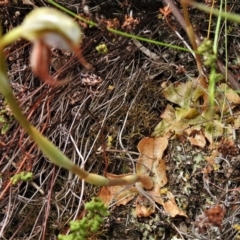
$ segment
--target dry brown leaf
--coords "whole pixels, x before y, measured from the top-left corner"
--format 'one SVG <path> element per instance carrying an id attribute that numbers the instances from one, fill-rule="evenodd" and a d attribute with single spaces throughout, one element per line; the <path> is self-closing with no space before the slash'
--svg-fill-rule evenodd
<path id="1" fill-rule="evenodd" d="M 219 154 L 218 150 L 213 150 L 210 156 L 206 156 L 205 159 L 207 161 L 207 165 L 206 166 L 202 171 L 202 173 L 206 175 L 207 177 L 208 175 L 208 174 L 212 172 L 214 169 L 215 160 L 216 158 Z"/>
<path id="2" fill-rule="evenodd" d="M 227 99 L 230 103 L 239 104 L 240 102 L 240 96 L 232 89 L 226 84 L 224 83 L 222 83 L 219 87 L 221 91 L 223 91 Z"/>
<path id="3" fill-rule="evenodd" d="M 135 197 L 138 193 L 137 189 L 133 186 L 128 187 L 126 186 L 113 186 L 109 187 L 102 187 L 98 195 L 99 198 L 107 205 L 113 201 L 113 200 L 117 202 L 116 204 L 117 206 L 121 205 L 125 205 Z M 107 178 L 114 179 L 114 178 L 117 179 L 121 177 L 125 176 L 128 174 L 116 175 L 108 173 L 106 175 Z"/>
<path id="4" fill-rule="evenodd" d="M 172 217 L 175 217 L 176 215 L 187 216 L 181 209 L 179 209 L 175 202 L 173 194 L 167 190 L 167 193 L 162 196 L 160 192 L 160 189 L 165 186 L 167 182 L 166 169 L 165 163 L 162 158 L 164 152 L 167 147 L 168 143 L 168 139 L 165 137 L 159 137 L 157 138 L 145 138 L 140 141 L 138 145 L 138 149 L 141 154 L 138 161 L 137 168 L 137 173 L 147 173 L 147 170 L 142 164 L 150 168 L 153 175 L 152 180 L 153 178 L 154 185 L 153 190 L 147 192 L 154 200 L 156 202 L 162 205 L 166 212 L 168 214 Z M 155 208 L 149 207 L 153 204 L 147 204 L 147 207 L 144 207 L 144 201 L 138 208 L 136 212 L 138 217 L 142 216 L 149 215 L 154 212 Z"/>
<path id="5" fill-rule="evenodd" d="M 165 211 L 169 216 L 174 217 L 178 215 L 182 216 L 187 217 L 186 213 L 180 209 L 178 207 L 175 201 L 174 195 L 169 191 L 163 194 L 161 194 L 161 192 L 158 186 L 156 184 L 154 188 L 152 191 L 148 191 L 148 194 L 150 194 L 154 200 L 156 202 L 163 206 L 163 207 Z"/>
<path id="6" fill-rule="evenodd" d="M 148 195 L 156 202 L 162 205 L 168 215 L 175 217 L 176 215 L 187 216 L 182 210 L 180 210 L 176 204 L 174 197 L 172 193 L 168 191 L 163 195 L 161 195 L 161 188 L 165 186 L 167 182 L 166 169 L 165 163 L 162 158 L 164 152 L 168 145 L 168 141 L 167 137 L 163 137 L 153 138 L 148 137 L 141 140 L 138 145 L 138 149 L 141 155 L 140 156 L 136 167 L 138 175 L 145 174 L 151 174 L 153 175 L 152 179 L 154 184 L 153 189 L 150 191 L 145 190 Z M 143 196 L 142 191 L 140 196 L 136 187 L 132 186 L 128 187 L 116 186 L 113 187 L 102 187 L 99 193 L 99 196 L 106 205 L 113 201 L 116 201 L 116 205 L 125 205 L 137 195 L 136 204 L 136 215 L 139 217 L 146 217 L 150 215 L 155 212 L 155 207 L 153 203 L 148 198 Z M 105 177 L 112 178 L 117 178 L 122 177 L 127 175 L 115 175 L 107 173 Z M 138 188 L 143 188 L 142 183 L 136 183 Z"/>
<path id="7" fill-rule="evenodd" d="M 154 174 L 153 181 L 154 183 L 159 185 L 159 187 L 163 187 L 167 183 L 166 170 L 165 164 L 163 160 L 162 159 L 163 154 L 168 144 L 168 140 L 166 137 L 150 138 L 149 139 L 148 137 L 141 140 L 138 145 L 138 149 L 141 155 L 138 160 L 137 166 L 137 173 L 140 174 L 144 174 L 149 173 L 149 169 Z"/>
<path id="8" fill-rule="evenodd" d="M 169 191 L 165 194 L 160 198 L 154 197 L 154 200 L 158 203 L 162 205 L 165 211 L 165 212 L 169 214 L 169 216 L 174 217 L 178 215 L 187 217 L 186 213 L 180 209 L 178 207 L 175 201 L 174 195 Z"/>
<path id="9" fill-rule="evenodd" d="M 128 187 L 118 186 L 113 186 L 111 187 L 102 187 L 99 193 L 99 195 L 98 197 L 107 205 L 109 205 L 113 200 L 116 201 L 116 205 L 118 206 L 121 205 L 125 205 L 135 197 L 138 193 L 135 187 L 127 188 Z"/>
<path id="10" fill-rule="evenodd" d="M 160 117 L 168 122 L 171 121 L 176 120 L 175 110 L 172 106 L 168 104 L 165 109 L 164 111 L 160 116 Z"/>
<path id="11" fill-rule="evenodd" d="M 155 212 L 155 207 L 153 203 L 151 202 L 146 198 L 143 198 L 145 197 L 139 195 L 136 200 L 136 213 L 137 217 L 147 217 L 151 215 L 151 214 Z"/>
<path id="12" fill-rule="evenodd" d="M 201 134 L 198 135 L 198 134 L 194 137 L 188 137 L 188 139 L 192 145 L 197 146 L 203 148 L 205 147 L 206 143 L 205 137 Z"/>

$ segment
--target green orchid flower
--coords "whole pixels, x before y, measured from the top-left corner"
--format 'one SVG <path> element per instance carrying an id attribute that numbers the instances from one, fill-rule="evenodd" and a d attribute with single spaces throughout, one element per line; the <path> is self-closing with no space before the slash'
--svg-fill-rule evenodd
<path id="1" fill-rule="evenodd" d="M 91 184 L 102 186 L 127 185 L 141 182 L 148 189 L 152 188 L 153 184 L 152 179 L 147 175 L 140 175 L 136 174 L 123 176 L 117 179 L 110 179 L 103 176 L 87 172 L 75 164 L 56 147 L 50 140 L 45 137 L 33 126 L 29 122 L 22 112 L 14 96 L 8 80 L 5 60 L 3 52 L 3 49 L 8 45 L 20 38 L 27 39 L 33 43 L 33 48 L 30 60 L 31 66 L 36 75 L 46 82 L 55 86 L 60 84 L 49 76 L 48 71 L 51 54 L 50 47 L 58 47 L 62 49 L 69 49 L 73 51 L 83 65 L 83 66 L 90 70 L 93 67 L 83 58 L 80 47 L 80 43 L 82 40 L 82 32 L 76 22 L 66 15 L 54 9 L 48 8 L 40 8 L 34 10 L 28 15 L 20 26 L 15 28 L 4 36 L 1 38 L 1 28 L 0 31 L 0 92 L 5 98 L 15 117 L 49 160 L 53 163 L 68 170 L 77 175 L 82 179 Z"/>
<path id="2" fill-rule="evenodd" d="M 0 49 L 18 39 L 19 38 L 23 38 L 32 42 L 33 43 L 33 47 L 30 59 L 30 63 L 33 71 L 36 75 L 48 84 L 52 86 L 56 86 L 64 84 L 69 80 L 59 82 L 50 77 L 48 71 L 50 63 L 51 57 L 51 53 L 50 48 L 52 47 L 59 48 L 63 50 L 71 50 L 77 56 L 79 61 L 83 66 L 89 70 L 92 70 L 92 65 L 85 60 L 83 56 L 80 48 L 80 44 L 83 38 L 83 34 L 77 23 L 72 20 L 71 18 L 57 10 L 50 8 L 45 7 L 36 9 L 28 14 L 21 25 L 15 28 L 1 39 Z"/>

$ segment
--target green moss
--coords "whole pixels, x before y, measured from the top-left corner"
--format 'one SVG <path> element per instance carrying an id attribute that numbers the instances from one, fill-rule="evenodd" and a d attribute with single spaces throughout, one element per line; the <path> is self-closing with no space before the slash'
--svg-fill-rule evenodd
<path id="1" fill-rule="evenodd" d="M 1 110 L 0 113 L 0 131 L 1 135 L 7 134 L 5 133 L 10 129 L 12 122 L 12 118 L 13 117 L 9 116 L 8 111 L 4 109 L 5 110 Z"/>

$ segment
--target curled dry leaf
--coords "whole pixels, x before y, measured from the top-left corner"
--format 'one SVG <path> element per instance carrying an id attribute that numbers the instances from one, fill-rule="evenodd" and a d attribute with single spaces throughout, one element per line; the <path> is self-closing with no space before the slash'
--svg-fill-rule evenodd
<path id="1" fill-rule="evenodd" d="M 219 86 L 220 91 L 222 91 L 226 97 L 229 102 L 232 103 L 236 104 L 240 104 L 240 97 L 237 92 L 230 88 L 227 84 L 223 83 Z"/>
<path id="2" fill-rule="evenodd" d="M 139 195 L 136 200 L 136 204 L 135 202 L 136 208 L 136 215 L 139 217 L 148 217 L 153 213 L 155 212 L 155 206 L 152 201 L 151 203 L 150 200 L 144 197 Z"/>
<path id="3" fill-rule="evenodd" d="M 167 181 L 166 172 L 165 162 L 162 159 L 163 154 L 168 144 L 168 140 L 166 137 L 152 138 L 148 138 L 148 137 L 141 140 L 138 145 L 138 149 L 141 155 L 138 160 L 137 167 L 137 173 L 139 174 L 143 174 L 150 173 L 150 170 L 153 175 L 153 179 L 154 185 L 158 185 L 159 187 L 160 188 L 166 185 Z"/>
<path id="4" fill-rule="evenodd" d="M 166 213 L 170 215 L 172 217 L 174 217 L 178 215 L 182 216 L 187 217 L 186 213 L 180 209 L 178 207 L 175 201 L 174 195 L 169 191 L 162 195 L 159 192 L 159 191 L 155 193 L 153 190 L 152 194 L 155 201 L 156 202 L 162 205 Z M 157 193 L 160 196 L 156 196 Z"/>
<path id="5" fill-rule="evenodd" d="M 171 217 L 175 217 L 176 215 L 187 216 L 186 213 L 179 209 L 175 201 L 174 197 L 172 193 L 168 191 L 162 195 L 160 189 L 165 186 L 167 182 L 166 169 L 165 163 L 162 158 L 164 152 L 168 145 L 168 139 L 165 137 L 159 137 L 157 138 L 145 138 L 140 141 L 138 145 L 138 149 L 141 154 L 138 161 L 137 168 L 137 172 L 146 174 L 148 170 L 146 167 L 148 167 L 151 172 L 154 185 L 153 189 L 151 191 L 147 191 L 152 197 L 154 201 L 162 205 L 166 213 L 170 215 Z M 138 206 L 137 213 L 139 217 L 142 216 L 149 215 L 154 212 L 154 208 L 149 206 L 145 207 L 143 205 Z"/>
<path id="6" fill-rule="evenodd" d="M 107 205 L 109 205 L 113 200 L 115 201 L 117 206 L 121 205 L 125 205 L 135 197 L 138 193 L 137 189 L 133 186 L 113 186 L 111 187 L 102 187 L 98 195 L 99 198 Z M 106 177 L 112 179 L 116 179 L 120 177 L 127 176 L 127 174 L 117 175 L 106 173 Z"/>
<path id="7" fill-rule="evenodd" d="M 205 178 L 208 178 L 208 175 L 214 170 L 215 160 L 219 154 L 220 153 L 216 150 L 214 150 L 212 151 L 210 156 L 206 156 L 205 159 L 207 161 L 207 165 L 205 167 L 202 171 L 203 174 Z"/>
<path id="8" fill-rule="evenodd" d="M 144 196 L 142 189 L 141 194 L 139 194 L 137 188 L 143 188 L 143 185 L 140 183 L 136 183 L 137 187 L 133 186 L 125 187 L 120 186 L 108 187 L 104 187 L 99 191 L 99 196 L 105 204 L 109 205 L 113 200 L 116 201 L 116 205 L 125 205 L 136 196 L 138 195 L 136 202 L 136 213 L 138 217 L 146 217 L 151 215 L 155 210 L 154 201 L 162 205 L 167 214 L 171 216 L 171 217 L 175 217 L 176 215 L 187 216 L 183 211 L 179 209 L 175 201 L 174 197 L 172 193 L 168 191 L 161 195 L 161 188 L 165 186 L 167 182 L 166 169 L 165 163 L 162 158 L 164 152 L 168 145 L 168 141 L 167 137 L 163 137 L 153 138 L 148 137 L 141 140 L 138 145 L 138 149 L 141 155 L 140 156 L 136 167 L 138 175 L 144 175 L 148 174 L 152 177 L 153 183 L 153 187 L 150 191 L 145 189 L 146 193 L 152 200 Z M 115 175 L 107 173 L 105 177 L 112 178 L 117 178 L 122 177 L 127 175 Z"/>
<path id="9" fill-rule="evenodd" d="M 197 134 L 193 137 L 188 137 L 188 139 L 192 145 L 193 145 L 203 148 L 205 147 L 206 143 L 205 137 L 201 134 Z"/>
<path id="10" fill-rule="evenodd" d="M 141 140 L 138 145 L 138 149 L 141 154 L 138 160 L 136 168 L 139 175 L 144 175 L 149 174 L 152 176 L 153 184 L 153 188 L 149 191 L 145 189 L 146 192 L 152 200 L 152 202 L 142 194 L 143 189 L 139 195 L 138 189 L 144 186 L 140 183 L 135 184 L 137 187 L 133 186 L 125 187 L 120 186 L 108 187 L 102 187 L 98 195 L 107 206 L 114 200 L 117 206 L 123 204 L 121 205 L 126 205 L 130 201 L 136 196 L 138 195 L 136 202 L 136 213 L 138 217 L 147 217 L 156 211 L 155 210 L 154 201 L 162 205 L 167 214 L 173 217 L 179 215 L 187 217 L 186 213 L 179 209 L 175 201 L 174 197 L 172 193 L 168 191 L 161 195 L 161 188 L 167 184 L 166 168 L 164 160 L 162 158 L 164 152 L 168 145 L 168 141 L 167 137 L 149 138 L 149 137 Z M 106 177 L 114 179 L 127 176 L 127 174 L 117 175 L 107 173 Z"/>
<path id="11" fill-rule="evenodd" d="M 191 144 L 199 147 L 204 148 L 206 144 L 206 140 L 201 131 L 199 130 L 191 129 L 187 129 L 186 132 L 188 133 L 188 137 L 187 138 L 190 142 Z"/>

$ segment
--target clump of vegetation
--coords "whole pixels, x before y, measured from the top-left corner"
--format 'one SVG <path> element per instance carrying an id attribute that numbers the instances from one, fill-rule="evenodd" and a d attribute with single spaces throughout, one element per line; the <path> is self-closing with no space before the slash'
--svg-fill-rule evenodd
<path id="1" fill-rule="evenodd" d="M 106 45 L 106 44 L 103 43 L 101 44 L 97 46 L 96 45 L 96 49 L 99 53 L 104 54 L 108 53 L 108 49 Z"/>
<path id="2" fill-rule="evenodd" d="M 66 235 L 59 234 L 58 237 L 59 240 L 84 240 L 93 235 L 97 233 L 100 229 L 100 228 L 104 221 L 104 217 L 106 217 L 110 215 L 108 209 L 101 200 L 100 198 L 93 198 L 91 201 L 85 204 L 85 210 L 89 212 L 80 220 L 72 221 L 70 223 L 70 234 Z"/>
<path id="3" fill-rule="evenodd" d="M 20 181 L 25 181 L 27 182 L 32 180 L 33 174 L 32 172 L 28 172 L 22 171 L 24 172 L 21 172 L 17 174 L 16 174 L 12 177 L 11 178 L 12 184 L 14 185 L 18 183 Z"/>
<path id="4" fill-rule="evenodd" d="M 7 134 L 5 133 L 10 129 L 12 120 L 11 116 L 8 115 L 8 111 L 5 109 L 4 109 L 0 111 L 0 130 L 1 128 L 0 134 L 5 135 L 3 134 Z"/>

